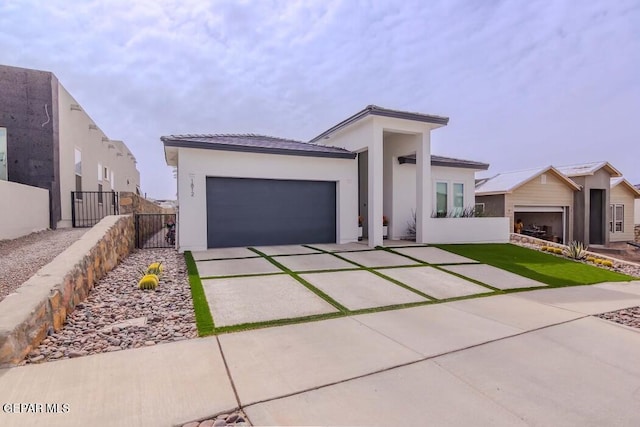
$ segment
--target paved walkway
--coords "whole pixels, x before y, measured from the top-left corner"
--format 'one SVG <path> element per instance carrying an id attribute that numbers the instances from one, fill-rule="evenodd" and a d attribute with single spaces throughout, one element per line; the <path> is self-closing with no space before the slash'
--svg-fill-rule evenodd
<path id="1" fill-rule="evenodd" d="M 640 305 L 640 282 L 553 289 L 547 289 L 339 318 L 293 325 L 254 330 L 0 371 L 0 426 L 46 425 L 51 426 L 108 425 L 135 426 L 170 426 L 205 418 L 242 406 L 254 425 L 632 425 L 640 424 L 640 363 L 640 331 L 592 317 L 593 313 Z M 46 404 L 68 404 L 67 413 L 45 413 Z M 42 404 L 42 413 L 9 413 L 37 408 L 18 404 Z"/>

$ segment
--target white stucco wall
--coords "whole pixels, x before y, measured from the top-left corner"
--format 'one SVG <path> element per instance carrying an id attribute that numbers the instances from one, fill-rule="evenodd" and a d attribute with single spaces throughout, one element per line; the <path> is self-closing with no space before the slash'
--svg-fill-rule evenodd
<path id="1" fill-rule="evenodd" d="M 95 123 L 80 105 L 78 110 L 78 103 L 64 87 L 58 84 L 59 135 L 60 194 L 61 200 L 61 220 L 58 224 L 59 227 L 70 227 L 72 215 L 71 210 L 71 191 L 75 191 L 75 148 L 80 149 L 82 160 L 82 191 L 98 191 L 98 184 L 102 184 L 104 191 L 112 191 L 111 172 L 113 171 L 115 186 L 114 191 L 135 191 L 140 183 L 139 173 L 135 165 L 133 154 L 122 141 L 110 141 L 103 131 L 99 128 L 94 128 Z M 98 180 L 98 164 L 108 169 L 107 177 L 103 176 L 102 182 Z"/>
<path id="2" fill-rule="evenodd" d="M 337 182 L 337 231 L 336 242 L 343 243 L 357 241 L 357 217 L 358 213 L 357 200 L 357 161 L 353 159 L 339 159 L 222 151 L 186 148 L 178 148 L 178 200 L 179 204 L 178 235 L 179 250 L 206 250 L 207 243 L 206 177 L 226 177 L 305 180 L 333 181 Z"/>
<path id="3" fill-rule="evenodd" d="M 49 190 L 2 180 L 0 180 L 0 240 L 17 238 L 34 232 L 43 230 L 49 227 Z"/>
<path id="4" fill-rule="evenodd" d="M 428 220 L 427 233 L 428 239 L 427 243 L 435 244 L 442 243 L 509 243 L 510 232 L 509 218 L 503 217 L 482 217 L 478 218 L 431 218 Z"/>

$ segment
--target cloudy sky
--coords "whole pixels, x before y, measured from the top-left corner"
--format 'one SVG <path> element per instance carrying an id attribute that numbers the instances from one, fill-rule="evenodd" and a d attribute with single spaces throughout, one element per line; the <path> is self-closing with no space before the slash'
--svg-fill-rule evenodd
<path id="1" fill-rule="evenodd" d="M 1 0 L 0 5 L 0 63 L 52 71 L 110 138 L 125 140 L 139 161 L 143 191 L 155 198 L 175 198 L 175 180 L 165 163 L 160 135 L 188 133 L 256 133 L 307 140 L 369 104 L 448 116 L 450 125 L 432 134 L 433 153 L 490 162 L 490 174 L 551 164 L 560 165 L 608 159 L 635 184 L 640 184 L 640 0 L 527 0 L 493 1 L 415 0 L 391 1 L 337 0 L 300 1 L 110 0 L 82 1 Z"/>

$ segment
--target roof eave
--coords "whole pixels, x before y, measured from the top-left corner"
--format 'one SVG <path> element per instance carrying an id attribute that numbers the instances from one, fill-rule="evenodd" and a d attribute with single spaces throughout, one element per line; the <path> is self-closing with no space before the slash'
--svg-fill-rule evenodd
<path id="1" fill-rule="evenodd" d="M 449 121 L 448 117 L 435 116 L 423 114 L 404 112 L 377 108 L 374 106 L 370 105 L 313 138 L 308 142 L 312 143 L 328 137 L 332 134 L 353 123 L 368 116 L 373 115 L 417 121 L 428 123 L 437 124 L 445 127 Z"/>
<path id="2" fill-rule="evenodd" d="M 252 147 L 227 144 L 214 144 L 203 142 L 183 140 L 177 140 L 164 137 L 160 137 L 166 147 L 191 148 L 221 151 L 244 152 L 251 153 L 286 155 L 309 157 L 338 158 L 349 159 L 354 159 L 357 154 L 348 151 L 342 152 L 328 152 L 284 149 L 278 149 L 262 147 Z"/>
<path id="3" fill-rule="evenodd" d="M 443 162 L 436 160 L 432 160 L 431 163 L 432 166 L 450 167 L 470 169 L 477 170 L 488 170 L 490 164 L 480 163 L 473 164 L 460 162 L 461 163 L 451 162 Z M 398 164 L 416 164 L 416 159 L 411 157 L 405 156 L 398 157 Z"/>

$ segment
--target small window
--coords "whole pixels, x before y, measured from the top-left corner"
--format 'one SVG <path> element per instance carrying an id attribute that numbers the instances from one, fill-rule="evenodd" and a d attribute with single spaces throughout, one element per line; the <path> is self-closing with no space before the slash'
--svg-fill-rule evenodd
<path id="1" fill-rule="evenodd" d="M 442 217 L 446 216 L 447 212 L 448 199 L 447 190 L 447 183 L 441 182 L 436 183 L 436 211 L 437 217 Z"/>
<path id="2" fill-rule="evenodd" d="M 610 232 L 614 233 L 619 232 L 624 232 L 624 204 L 610 204 L 610 215 L 609 228 Z"/>
<path id="3" fill-rule="evenodd" d="M 102 184 L 98 184 L 98 203 L 101 204 L 103 203 L 103 188 Z"/>
<path id="4" fill-rule="evenodd" d="M 104 175 L 105 179 L 108 179 L 109 175 L 108 172 L 108 168 L 106 167 L 104 167 Z"/>
<path id="5" fill-rule="evenodd" d="M 456 217 L 462 214 L 464 209 L 464 184 L 460 183 L 453 183 L 453 206 Z"/>

